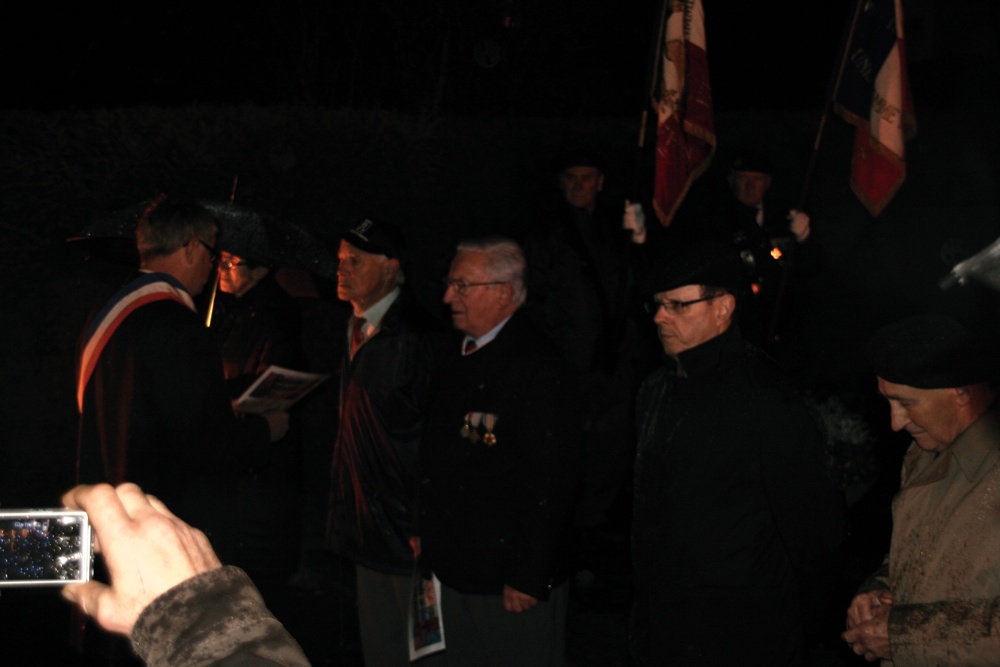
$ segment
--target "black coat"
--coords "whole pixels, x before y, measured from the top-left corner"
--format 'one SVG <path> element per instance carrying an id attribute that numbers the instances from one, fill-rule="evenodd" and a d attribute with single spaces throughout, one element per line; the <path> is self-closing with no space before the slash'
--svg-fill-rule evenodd
<path id="1" fill-rule="evenodd" d="M 524 314 L 518 311 L 491 342 L 468 356 L 461 356 L 458 336 L 436 375 L 421 452 L 420 533 L 426 562 L 444 584 L 466 594 L 501 594 L 505 585 L 540 599 L 546 599 L 550 587 L 566 579 L 566 544 L 577 477 L 580 415 L 573 370 L 553 350 Z M 463 427 L 470 420 L 468 435 Z"/>
<path id="2" fill-rule="evenodd" d="M 238 549 L 229 560 L 259 579 L 262 575 L 287 575 L 297 566 L 301 533 L 302 499 L 302 433 L 296 408 L 292 408 L 288 433 L 272 447 L 266 465 L 252 466 L 234 472 L 235 494 L 229 510 L 237 530 Z M 295 370 L 307 370 L 301 342 L 301 311 L 297 302 L 283 290 L 270 274 L 240 298 L 221 292 L 217 295 L 211 329 L 221 350 L 222 362 L 230 397 L 236 400 L 271 364 Z"/>
<path id="3" fill-rule="evenodd" d="M 817 610 L 804 602 L 820 581 L 827 581 L 837 573 L 823 570 L 843 535 L 843 502 L 826 473 L 822 436 L 818 423 L 793 391 L 791 385 L 759 351 L 745 343 L 734 326 L 724 333 L 679 355 L 679 367 L 671 364 L 650 376 L 641 389 L 637 405 L 638 455 L 636 460 L 633 541 L 636 592 L 633 641 L 640 664 L 662 664 L 664 654 L 677 652 L 675 664 L 784 664 L 798 660 L 804 642 L 804 613 Z"/>

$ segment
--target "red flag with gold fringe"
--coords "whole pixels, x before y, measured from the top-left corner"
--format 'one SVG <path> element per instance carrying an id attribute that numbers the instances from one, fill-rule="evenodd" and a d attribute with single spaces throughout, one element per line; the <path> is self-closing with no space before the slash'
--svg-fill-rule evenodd
<path id="1" fill-rule="evenodd" d="M 713 111 L 707 59 L 702 0 L 665 0 L 664 8 L 666 28 L 662 31 L 661 76 L 660 90 L 655 105 L 658 117 L 653 206 L 663 226 L 668 226 L 694 180 L 707 170 L 716 148 Z"/>

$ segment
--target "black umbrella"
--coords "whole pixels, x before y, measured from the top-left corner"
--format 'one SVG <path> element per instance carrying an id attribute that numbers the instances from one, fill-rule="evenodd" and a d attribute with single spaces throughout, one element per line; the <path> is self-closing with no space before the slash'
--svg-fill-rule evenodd
<path id="1" fill-rule="evenodd" d="M 335 279 L 337 266 L 336 256 L 324 241 L 296 225 L 254 210 L 226 203 L 201 202 L 219 222 L 220 232 L 216 242 L 216 248 L 249 260 L 273 267 L 283 274 L 290 275 L 296 270 L 327 279 Z M 150 202 L 143 203 L 100 216 L 67 240 L 85 243 L 98 254 L 113 260 L 134 265 L 139 263 L 134 241 L 137 223 Z"/>
<path id="2" fill-rule="evenodd" d="M 216 242 L 216 248 L 255 262 L 269 266 L 303 270 L 320 277 L 332 279 L 336 276 L 337 260 L 323 241 L 298 226 L 260 212 L 225 203 L 201 202 L 220 223 L 220 233 Z"/>

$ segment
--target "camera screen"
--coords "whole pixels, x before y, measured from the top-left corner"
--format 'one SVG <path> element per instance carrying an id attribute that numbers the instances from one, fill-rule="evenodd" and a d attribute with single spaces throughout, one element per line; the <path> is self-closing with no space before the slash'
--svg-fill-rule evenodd
<path id="1" fill-rule="evenodd" d="M 0 584 L 65 583 L 89 579 L 90 561 L 90 549 L 89 528 L 85 515 L 78 513 L 41 513 L 37 514 L 8 515 L 0 514 Z"/>

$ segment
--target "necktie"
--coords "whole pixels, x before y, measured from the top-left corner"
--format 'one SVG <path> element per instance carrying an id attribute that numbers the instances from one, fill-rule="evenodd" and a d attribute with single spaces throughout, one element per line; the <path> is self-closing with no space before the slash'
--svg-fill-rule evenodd
<path id="1" fill-rule="evenodd" d="M 466 355 L 470 354 L 476 350 L 478 346 L 474 340 L 470 339 L 466 341 L 464 347 L 463 354 Z"/>
<path id="2" fill-rule="evenodd" d="M 366 322 L 366 318 L 355 318 L 351 331 L 350 356 L 353 359 L 358 349 L 364 341 L 364 334 L 363 329 Z"/>

